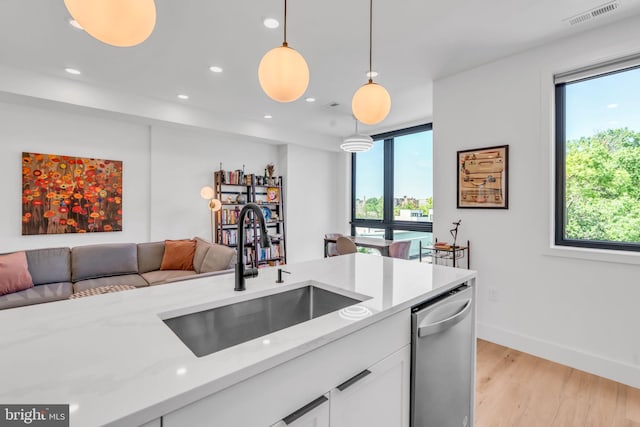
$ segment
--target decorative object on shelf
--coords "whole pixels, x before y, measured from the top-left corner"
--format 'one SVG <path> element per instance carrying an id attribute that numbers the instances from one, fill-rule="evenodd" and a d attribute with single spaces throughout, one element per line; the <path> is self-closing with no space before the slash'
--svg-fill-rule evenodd
<path id="1" fill-rule="evenodd" d="M 202 198 L 208 200 L 208 205 L 210 210 L 211 220 L 211 242 L 214 243 L 215 241 L 215 237 L 214 233 L 215 229 L 214 218 L 214 213 L 220 210 L 222 205 L 220 201 L 215 196 L 215 191 L 211 186 L 206 186 L 201 188 L 200 194 Z"/>
<path id="2" fill-rule="evenodd" d="M 22 235 L 57 234 L 122 231 L 123 207 L 122 203 L 123 185 L 123 161 L 88 158 L 60 155 L 22 152 Z"/>
<path id="3" fill-rule="evenodd" d="M 273 185 L 274 182 L 273 181 L 274 170 L 275 168 L 273 163 L 269 163 L 266 168 L 266 171 L 268 175 L 268 184 L 266 185 Z"/>
<path id="4" fill-rule="evenodd" d="M 369 150 L 373 147 L 373 139 L 369 136 L 358 133 L 358 120 L 354 115 L 355 125 L 355 134 L 351 135 L 344 139 L 343 143 L 339 146 L 343 151 L 354 153 L 365 152 Z"/>
<path id="5" fill-rule="evenodd" d="M 118 47 L 128 47 L 140 44 L 150 36 L 155 26 L 156 18 L 156 8 L 154 0 L 64 0 L 66 8 L 75 21 L 89 34 L 96 39 L 106 44 Z"/>
<path id="6" fill-rule="evenodd" d="M 260 85 L 265 93 L 274 100 L 280 102 L 290 102 L 294 101 L 302 96 L 306 90 L 309 82 L 309 69 L 305 60 L 302 55 L 295 50 L 289 47 L 287 43 L 287 0 L 284 0 L 284 40 L 282 46 L 274 48 L 264 55 L 259 65 L 258 75 Z"/>
<path id="7" fill-rule="evenodd" d="M 266 201 L 270 203 L 278 203 L 280 200 L 280 195 L 279 188 L 277 187 L 267 187 L 266 192 Z"/>
<path id="8" fill-rule="evenodd" d="M 369 43 L 369 81 L 358 89 L 355 93 L 352 99 L 352 110 L 355 117 L 363 123 L 371 125 L 376 124 L 385 119 L 389 112 L 391 107 L 391 99 L 387 90 L 382 86 L 373 82 L 372 78 L 373 74 L 372 65 L 372 35 L 373 17 L 372 6 L 373 0 L 370 0 L 370 20 Z"/>
<path id="9" fill-rule="evenodd" d="M 268 221 L 272 219 L 272 211 L 267 207 L 261 207 L 263 214 L 265 220 Z"/>
<path id="10" fill-rule="evenodd" d="M 457 208 L 489 208 L 508 209 L 508 145 L 460 151 L 457 152 Z"/>
<path id="11" fill-rule="evenodd" d="M 457 248 L 456 243 L 458 233 L 458 229 L 461 223 L 461 220 L 456 221 L 458 222 L 453 222 L 454 228 L 450 230 L 450 234 L 451 234 L 453 238 L 453 242 L 452 246 L 455 248 L 456 246 Z"/>
<path id="12" fill-rule="evenodd" d="M 242 193 L 238 193 L 235 199 L 236 202 L 240 204 L 242 204 L 246 203 L 246 198 Z"/>

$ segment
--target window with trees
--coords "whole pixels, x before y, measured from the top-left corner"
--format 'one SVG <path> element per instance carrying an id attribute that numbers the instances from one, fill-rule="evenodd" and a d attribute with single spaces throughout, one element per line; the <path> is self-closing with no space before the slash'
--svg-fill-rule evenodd
<path id="1" fill-rule="evenodd" d="M 420 239 L 426 246 L 432 243 L 433 176 L 432 167 L 432 124 L 427 124 L 374 136 L 374 147 L 369 151 L 352 155 L 352 234 L 362 236 L 377 237 L 389 240 L 412 240 L 410 255 L 417 257 Z"/>
<path id="2" fill-rule="evenodd" d="M 555 243 L 559 245 L 607 249 L 640 251 L 640 57 L 620 59 L 621 60 L 556 76 L 556 200 Z"/>

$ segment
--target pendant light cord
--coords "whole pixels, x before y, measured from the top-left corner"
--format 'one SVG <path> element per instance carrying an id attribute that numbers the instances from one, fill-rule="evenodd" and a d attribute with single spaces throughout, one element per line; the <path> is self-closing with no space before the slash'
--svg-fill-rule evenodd
<path id="1" fill-rule="evenodd" d="M 373 83 L 372 76 L 372 8 L 373 0 L 370 0 L 370 43 L 369 56 L 370 62 L 369 83 Z"/>
<path id="2" fill-rule="evenodd" d="M 284 39 L 283 46 L 288 46 L 287 41 L 287 0 L 284 0 Z"/>

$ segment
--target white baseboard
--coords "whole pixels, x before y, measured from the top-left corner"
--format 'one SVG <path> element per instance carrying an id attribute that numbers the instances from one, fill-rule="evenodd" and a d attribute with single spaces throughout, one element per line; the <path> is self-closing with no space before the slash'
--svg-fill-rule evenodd
<path id="1" fill-rule="evenodd" d="M 573 348 L 517 333 L 484 323 L 478 322 L 477 327 L 478 338 L 521 351 L 568 366 L 619 382 L 635 388 L 640 388 L 640 366 L 625 363 L 609 359 Z"/>

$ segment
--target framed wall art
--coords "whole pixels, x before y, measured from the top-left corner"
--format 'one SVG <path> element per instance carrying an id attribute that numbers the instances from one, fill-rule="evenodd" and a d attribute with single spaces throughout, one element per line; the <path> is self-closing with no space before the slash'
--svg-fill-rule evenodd
<path id="1" fill-rule="evenodd" d="M 122 199 L 123 189 L 122 184 L 123 162 L 119 161 L 48 154 L 22 152 L 22 235 L 32 235 L 122 231 Z"/>
<path id="2" fill-rule="evenodd" d="M 457 153 L 457 208 L 487 208 L 508 209 L 508 145 L 499 146 L 459 151 Z"/>

